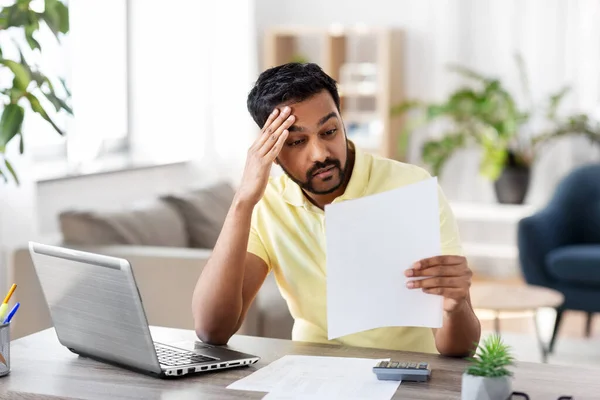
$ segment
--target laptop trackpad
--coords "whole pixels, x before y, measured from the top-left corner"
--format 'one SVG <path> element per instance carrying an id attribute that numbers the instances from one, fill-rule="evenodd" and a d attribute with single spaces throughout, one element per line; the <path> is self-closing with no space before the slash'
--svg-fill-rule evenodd
<path id="1" fill-rule="evenodd" d="M 214 346 L 198 341 L 189 341 L 170 342 L 165 344 L 175 347 L 194 352 L 203 355 L 217 358 L 221 360 L 232 360 L 252 358 L 257 357 L 252 355 L 235 350 L 225 346 Z"/>
<path id="2" fill-rule="evenodd" d="M 186 340 L 188 341 L 171 342 L 165 343 L 166 345 L 176 347 L 184 350 L 198 352 L 203 352 L 205 349 L 214 348 L 214 346 L 206 344 L 202 342 L 198 341 L 194 341 Z"/>

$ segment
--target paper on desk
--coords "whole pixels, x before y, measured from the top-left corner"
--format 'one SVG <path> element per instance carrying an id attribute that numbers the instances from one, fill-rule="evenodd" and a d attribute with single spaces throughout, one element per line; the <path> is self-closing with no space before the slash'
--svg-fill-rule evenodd
<path id="1" fill-rule="evenodd" d="M 327 264 L 327 296 L 328 338 L 333 339 L 354 333 L 381 327 L 398 326 L 441 327 L 443 315 L 443 297 L 436 295 L 426 294 L 418 289 L 407 289 L 404 271 L 420 259 L 439 255 L 441 251 L 440 226 L 437 178 L 431 178 L 386 192 L 329 205 L 325 209 Z"/>
<path id="2" fill-rule="evenodd" d="M 399 385 L 400 381 L 379 381 L 371 369 L 381 359 L 347 358 L 307 356 L 287 355 L 264 367 L 250 375 L 229 385 L 228 389 L 269 392 L 263 399 L 293 400 L 315 399 L 360 399 L 387 400 L 393 396 Z"/>

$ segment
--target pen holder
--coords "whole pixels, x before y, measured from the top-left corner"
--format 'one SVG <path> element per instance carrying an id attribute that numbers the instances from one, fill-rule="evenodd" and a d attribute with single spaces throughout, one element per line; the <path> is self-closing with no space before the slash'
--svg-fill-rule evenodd
<path id="1" fill-rule="evenodd" d="M 10 372 L 10 323 L 5 324 L 1 324 L 0 327 L 0 377 L 7 376 Z"/>

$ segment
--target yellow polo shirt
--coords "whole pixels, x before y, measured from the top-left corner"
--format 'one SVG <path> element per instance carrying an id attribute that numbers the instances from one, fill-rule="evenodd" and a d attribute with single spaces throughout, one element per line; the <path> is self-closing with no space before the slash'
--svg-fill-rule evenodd
<path id="1" fill-rule="evenodd" d="M 263 198 L 254 209 L 249 240 L 248 251 L 262 258 L 274 275 L 280 291 L 294 319 L 292 340 L 326 343 L 333 343 L 354 346 L 437 353 L 432 329 L 419 327 L 388 327 L 374 329 L 349 335 L 330 341 L 327 334 L 325 216 L 323 211 L 308 201 L 299 186 L 283 175 L 270 179 Z M 359 149 L 355 149 L 355 162 L 350 180 L 344 194 L 333 201 L 339 202 L 390 190 L 429 178 L 429 173 L 422 168 L 365 153 Z M 443 254 L 462 255 L 459 235 L 453 214 L 440 188 L 440 223 Z"/>

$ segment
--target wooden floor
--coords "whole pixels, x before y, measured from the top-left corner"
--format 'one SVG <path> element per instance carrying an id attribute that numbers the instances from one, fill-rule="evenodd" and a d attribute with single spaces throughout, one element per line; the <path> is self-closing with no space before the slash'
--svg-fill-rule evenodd
<path id="1" fill-rule="evenodd" d="M 586 314 L 582 312 L 568 311 L 564 313 L 559 332 L 559 337 L 570 337 L 581 338 L 585 337 Z M 502 332 L 535 334 L 535 328 L 533 320 L 531 316 L 517 317 L 509 317 L 501 319 L 500 327 Z M 591 337 L 600 337 L 600 315 L 595 315 L 592 324 Z M 483 330 L 493 331 L 494 327 L 493 320 L 487 318 L 484 316 L 480 318 Z M 473 276 L 473 283 L 484 282 L 497 282 L 500 280 L 483 277 Z M 520 279 L 504 279 L 500 282 L 517 285 L 525 285 L 524 281 Z M 550 326 L 554 321 L 549 321 Z"/>

